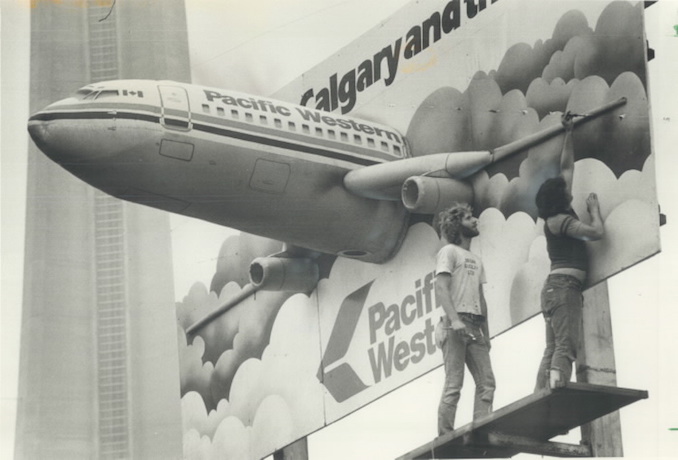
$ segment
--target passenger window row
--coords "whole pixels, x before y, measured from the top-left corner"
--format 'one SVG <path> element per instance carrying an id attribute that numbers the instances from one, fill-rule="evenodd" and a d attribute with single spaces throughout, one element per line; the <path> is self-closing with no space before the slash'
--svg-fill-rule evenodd
<path id="1" fill-rule="evenodd" d="M 323 137 L 332 140 L 340 139 L 343 142 L 347 143 L 352 142 L 357 145 L 365 145 L 369 148 L 373 149 L 377 149 L 377 143 L 382 151 L 400 156 L 403 154 L 399 145 L 391 145 L 387 142 L 382 140 L 376 141 L 374 138 L 357 134 L 350 137 L 348 133 L 330 128 L 314 127 L 314 134 L 318 137 Z M 243 111 L 236 109 L 230 109 L 230 117 L 235 120 L 243 119 L 248 122 L 253 123 L 255 118 L 252 113 Z M 287 125 L 287 129 L 292 132 L 297 132 L 298 128 L 297 123 L 288 120 Z M 266 115 L 259 115 L 258 124 L 265 125 L 269 125 L 269 117 Z M 273 125 L 279 129 L 284 129 L 284 122 L 279 118 L 273 118 Z M 302 133 L 311 135 L 311 127 L 307 124 L 301 123 L 300 127 Z M 226 117 L 228 112 L 222 107 L 216 107 L 216 113 L 218 117 Z M 209 104 L 202 104 L 202 113 L 211 114 L 211 108 Z"/>

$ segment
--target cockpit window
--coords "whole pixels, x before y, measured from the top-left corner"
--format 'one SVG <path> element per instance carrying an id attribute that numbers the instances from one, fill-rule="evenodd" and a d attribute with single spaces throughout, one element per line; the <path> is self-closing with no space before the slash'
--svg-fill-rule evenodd
<path id="1" fill-rule="evenodd" d="M 97 91 L 94 89 L 90 87 L 85 87 L 78 90 L 75 95 L 76 98 L 81 100 L 86 99 L 93 99 Z"/>
<path id="2" fill-rule="evenodd" d="M 93 87 L 88 86 L 80 89 L 76 92 L 75 97 L 80 100 L 92 100 L 109 97 L 119 96 L 120 94 L 119 90 L 113 89 L 105 89 Z"/>
<path id="3" fill-rule="evenodd" d="M 102 90 L 96 94 L 95 99 L 99 99 L 109 97 L 119 96 L 119 91 L 117 90 Z"/>

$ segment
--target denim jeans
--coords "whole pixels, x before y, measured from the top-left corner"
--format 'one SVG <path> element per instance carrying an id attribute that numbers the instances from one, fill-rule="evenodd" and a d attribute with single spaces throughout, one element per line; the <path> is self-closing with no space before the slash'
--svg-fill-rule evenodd
<path id="1" fill-rule="evenodd" d="M 583 284 L 573 276 L 556 274 L 548 276 L 541 294 L 542 308 L 546 329 L 546 345 L 539 368 L 535 391 L 549 386 L 548 373 L 550 369 L 560 370 L 561 377 L 565 382 L 569 382 L 572 372 L 572 364 L 575 360 L 582 318 L 583 299 L 582 292 Z"/>
<path id="2" fill-rule="evenodd" d="M 446 331 L 443 342 L 438 346 L 442 349 L 445 373 L 445 381 L 438 411 L 438 430 L 440 435 L 453 430 L 457 407 L 464 378 L 464 366 L 467 366 L 475 382 L 474 419 L 491 413 L 495 387 L 495 380 L 491 364 L 489 352 L 489 337 L 485 337 L 481 330 L 481 322 L 459 316 L 467 328 L 474 336 L 475 340 L 456 332 L 449 327 Z"/>

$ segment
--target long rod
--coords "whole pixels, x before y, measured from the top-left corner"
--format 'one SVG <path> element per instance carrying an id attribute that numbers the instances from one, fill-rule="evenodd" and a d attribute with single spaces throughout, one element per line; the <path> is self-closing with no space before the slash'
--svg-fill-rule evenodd
<path id="1" fill-rule="evenodd" d="M 493 157 L 492 161 L 495 162 L 520 151 L 530 148 L 555 136 L 565 131 L 563 124 L 559 124 L 551 127 L 502 146 L 496 148 L 491 151 Z M 626 104 L 627 99 L 623 97 L 591 110 L 587 114 L 576 115 L 572 123 L 576 126 L 594 119 L 603 114 L 622 106 Z"/>

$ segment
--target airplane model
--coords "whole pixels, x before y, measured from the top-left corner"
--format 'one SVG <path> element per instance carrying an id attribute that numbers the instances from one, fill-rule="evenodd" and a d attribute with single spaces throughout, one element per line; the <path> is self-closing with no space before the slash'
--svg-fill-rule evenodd
<path id="1" fill-rule="evenodd" d="M 558 135 L 564 128 L 558 125 L 493 150 L 413 156 L 404 136 L 391 127 L 257 96 L 169 81 L 122 80 L 97 83 L 80 88 L 72 97 L 56 102 L 30 117 L 27 127 L 34 142 L 48 157 L 85 182 L 115 197 L 203 220 L 290 244 L 284 253 L 254 260 L 249 270 L 253 289 L 311 291 L 318 282 L 317 257 L 323 253 L 381 264 L 394 256 L 405 236 L 411 213 L 433 214 L 453 201 L 472 201 L 473 191 L 468 178 L 488 165 Z M 576 122 L 583 122 L 626 103 L 624 97 L 589 112 Z"/>

